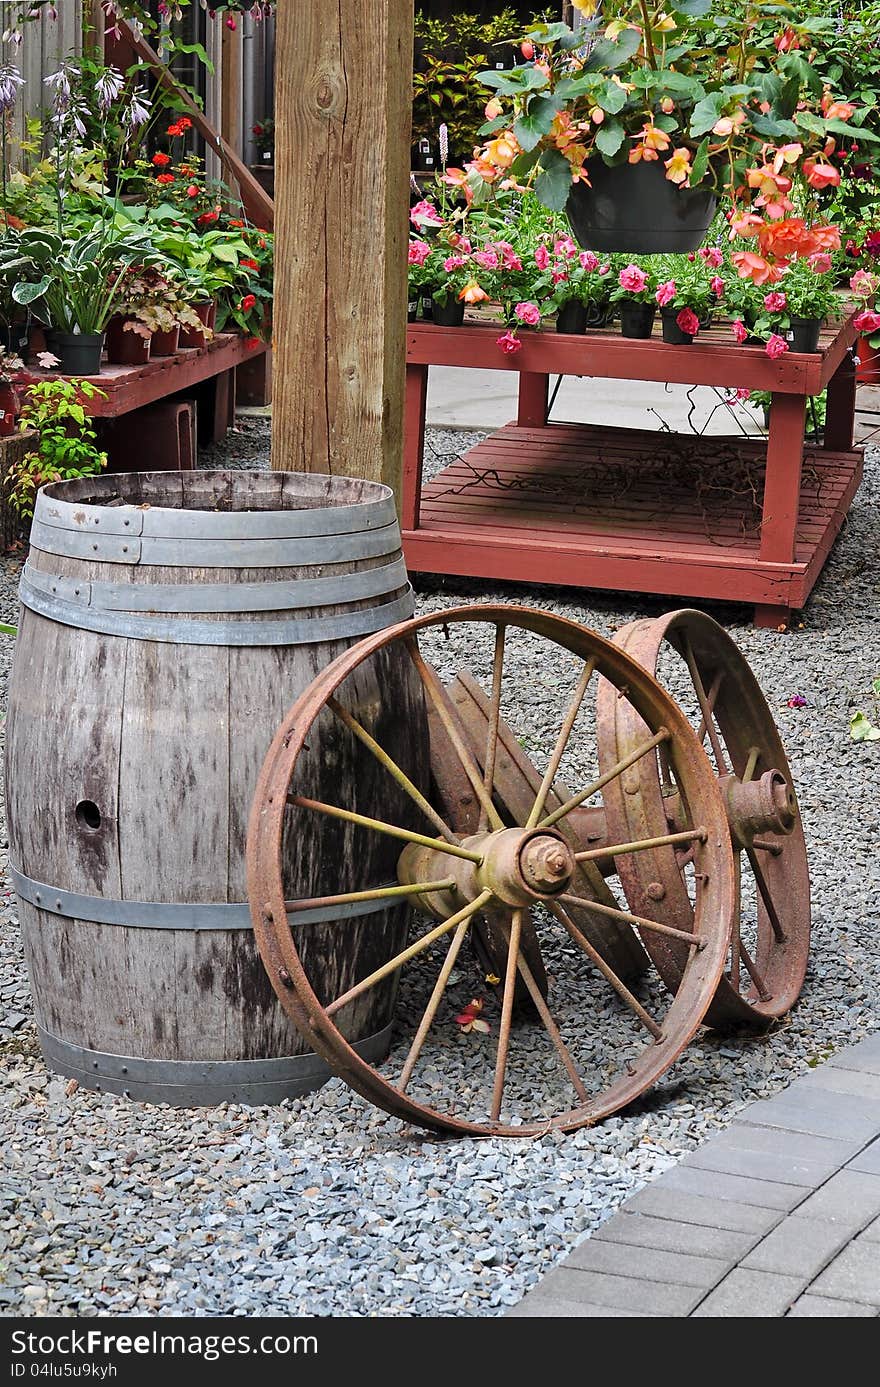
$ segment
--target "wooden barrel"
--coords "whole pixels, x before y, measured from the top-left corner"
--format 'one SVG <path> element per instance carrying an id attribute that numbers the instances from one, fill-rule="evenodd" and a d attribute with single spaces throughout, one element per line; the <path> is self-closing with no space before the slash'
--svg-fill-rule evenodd
<path id="1" fill-rule="evenodd" d="M 48 1065 L 87 1086 L 175 1104 L 269 1103 L 308 1092 L 329 1075 L 280 1010 L 254 945 L 247 902 L 244 839 L 259 767 L 284 712 L 329 660 L 360 637 L 409 617 L 413 609 L 392 493 L 384 486 L 342 477 L 229 471 L 113 475 L 50 485 L 39 493 L 20 593 L 22 608 L 7 720 L 7 798 L 10 856 L 41 1044 Z M 298 809 L 284 840 L 291 899 L 321 897 L 394 880 L 399 842 Z M 381 909 L 374 903 L 296 915 L 295 929 L 317 978 L 333 996 L 403 946 L 408 908 Z M 340 698 L 423 789 L 429 781 L 426 721 L 419 682 L 406 655 L 399 653 L 366 667 Z M 415 828 L 412 805 L 370 754 L 328 713 L 302 772 L 303 792 L 326 791 L 328 766 L 344 803 Z M 350 1033 L 363 1055 L 379 1061 L 388 1050 L 394 995 L 394 983 L 365 994 Z"/>

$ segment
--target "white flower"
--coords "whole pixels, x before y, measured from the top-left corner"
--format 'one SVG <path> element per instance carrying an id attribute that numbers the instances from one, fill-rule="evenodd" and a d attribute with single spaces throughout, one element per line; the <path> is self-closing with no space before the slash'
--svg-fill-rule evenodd
<path id="1" fill-rule="evenodd" d="M 98 80 L 95 88 L 98 101 L 102 111 L 106 113 L 122 91 L 125 84 L 125 80 L 121 72 L 111 66 L 106 71 Z"/>
<path id="2" fill-rule="evenodd" d="M 127 111 L 123 115 L 123 124 L 127 126 L 130 131 L 134 131 L 150 119 L 150 101 L 140 89 L 133 91 Z"/>

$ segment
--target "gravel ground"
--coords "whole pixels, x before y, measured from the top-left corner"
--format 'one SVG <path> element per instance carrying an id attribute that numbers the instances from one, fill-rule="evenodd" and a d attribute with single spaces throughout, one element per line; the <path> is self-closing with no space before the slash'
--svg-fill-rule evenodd
<path id="1" fill-rule="evenodd" d="M 764 1037 L 721 1038 L 704 1032 L 641 1105 L 593 1130 L 529 1140 L 454 1141 L 427 1137 L 365 1104 L 337 1080 L 308 1098 L 271 1109 L 222 1108 L 182 1113 L 77 1090 L 45 1072 L 36 1043 L 12 897 L 7 891 L 0 914 L 0 1058 L 5 1078 L 0 1105 L 5 1161 L 0 1180 L 0 1307 L 10 1314 L 491 1315 L 501 1313 L 627 1197 L 726 1124 L 742 1105 L 783 1088 L 792 1078 L 878 1026 L 880 959 L 872 928 L 879 877 L 880 743 L 852 743 L 847 723 L 880 670 L 880 452 L 874 450 L 860 494 L 799 627 L 788 634 L 752 629 L 744 607 L 709 608 L 737 639 L 762 685 L 789 752 L 806 827 L 813 883 L 814 949 L 802 1000 L 791 1016 Z M 418 578 L 418 606 L 423 612 L 486 599 L 522 602 L 577 619 L 608 635 L 627 619 L 662 611 L 672 603 L 626 595 Z M 535 647 L 526 641 L 509 656 L 521 679 L 516 709 L 527 749 L 539 759 L 552 742 L 569 672 L 535 663 Z M 558 1003 L 564 1015 L 586 1016 L 613 1052 L 627 1018 L 573 986 Z M 206 460 L 263 466 L 268 456 L 267 423 L 250 419 Z M 483 1069 L 484 1039 L 449 1027 L 445 1048 L 461 1084 Z M 488 661 L 453 628 L 451 645 L 430 651 L 447 673 L 464 663 L 484 675 Z M 0 571 L 0 619 L 14 620 L 18 562 L 8 559 Z M 429 441 L 437 457 L 473 440 L 469 436 L 435 432 Z M 12 640 L 0 636 L 0 694 L 4 704 Z M 540 1060 L 527 1078 L 556 1082 Z M 659 995 L 646 983 L 639 995 L 659 1006 Z M 586 727 L 580 750 L 588 762 L 592 749 Z M 786 706 L 795 692 L 807 698 L 805 708 Z"/>

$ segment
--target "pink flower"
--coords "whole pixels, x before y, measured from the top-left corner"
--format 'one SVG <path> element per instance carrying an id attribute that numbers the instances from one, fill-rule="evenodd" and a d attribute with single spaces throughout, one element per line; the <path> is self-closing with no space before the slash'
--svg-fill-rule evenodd
<path id="1" fill-rule="evenodd" d="M 563 281 L 567 280 L 569 276 L 567 270 L 563 267 L 559 265 L 556 265 L 551 272 L 551 279 L 554 286 Z"/>
<path id="2" fill-rule="evenodd" d="M 669 304 L 675 297 L 677 289 L 674 279 L 661 284 L 656 291 L 655 298 L 658 304 L 663 307 Z"/>
<path id="3" fill-rule="evenodd" d="M 550 256 L 546 246 L 539 245 L 534 253 L 534 259 L 537 268 L 542 271 L 546 270 L 550 264 Z"/>
<path id="4" fill-rule="evenodd" d="M 419 240 L 409 241 L 408 254 L 408 264 L 422 265 L 431 253 L 431 248 L 426 242 Z"/>
<path id="5" fill-rule="evenodd" d="M 787 699 L 787 706 L 793 708 L 801 708 L 807 706 L 807 699 L 802 695 L 796 694 Z"/>
<path id="6" fill-rule="evenodd" d="M 723 262 L 723 254 L 719 247 L 714 246 L 701 248 L 698 253 L 705 263 L 713 268 L 720 268 Z"/>
<path id="7" fill-rule="evenodd" d="M 554 252 L 557 256 L 561 256 L 567 258 L 571 258 L 577 254 L 577 247 L 573 240 L 568 236 L 564 236 L 557 239 L 554 245 Z"/>
<path id="8" fill-rule="evenodd" d="M 523 269 L 520 257 L 515 252 L 512 246 L 508 242 L 497 241 L 494 248 L 498 254 L 500 254 L 503 267 L 508 270 L 515 271 L 519 271 Z"/>
<path id="9" fill-rule="evenodd" d="M 581 267 L 586 271 L 591 273 L 599 268 L 599 261 L 595 254 L 589 250 L 585 250 L 580 253 L 579 259 Z"/>
<path id="10" fill-rule="evenodd" d="M 765 352 L 771 360 L 777 359 L 786 353 L 789 349 L 787 342 L 777 334 L 772 334 L 768 340 L 765 347 Z"/>
<path id="11" fill-rule="evenodd" d="M 747 388 L 741 387 L 735 390 L 732 394 L 724 399 L 723 403 L 727 406 L 732 408 L 735 404 L 747 401 L 751 392 Z"/>
<path id="12" fill-rule="evenodd" d="M 824 274 L 830 271 L 833 263 L 831 255 L 826 252 L 819 251 L 808 258 L 808 262 L 812 269 L 818 274 Z"/>
<path id="13" fill-rule="evenodd" d="M 437 209 L 429 202 L 423 199 L 413 206 L 410 211 L 410 220 L 416 228 L 431 227 L 441 227 L 442 219 Z"/>
<path id="14" fill-rule="evenodd" d="M 763 301 L 765 309 L 769 312 L 774 313 L 780 312 L 786 308 L 787 300 L 785 293 L 774 291 L 766 294 Z"/>
<path id="15" fill-rule="evenodd" d="M 736 341 L 741 344 L 746 340 L 749 334 L 744 324 L 741 319 L 737 319 L 732 324 L 731 329 Z"/>
<path id="16" fill-rule="evenodd" d="M 522 348 L 522 341 L 512 331 L 508 330 L 505 334 L 496 339 L 496 345 L 500 347 L 505 354 L 514 354 Z"/>
<path id="17" fill-rule="evenodd" d="M 467 264 L 467 260 L 465 256 L 456 254 L 448 257 L 444 262 L 444 270 L 450 272 L 462 268 Z"/>
<path id="18" fill-rule="evenodd" d="M 863 310 L 854 317 L 853 322 L 857 331 L 864 333 L 873 333 L 880 330 L 880 313 L 868 310 Z"/>
<path id="19" fill-rule="evenodd" d="M 622 288 L 629 293 L 640 293 L 645 290 L 647 283 L 647 274 L 635 265 L 631 264 L 619 272 L 619 283 Z"/>
<path id="20" fill-rule="evenodd" d="M 723 278 L 719 276 L 713 276 L 710 281 L 710 289 L 718 300 L 722 299 L 725 291 L 725 287 Z"/>
<path id="21" fill-rule="evenodd" d="M 698 333 L 699 329 L 699 319 L 692 309 L 685 307 L 676 315 L 676 322 L 682 333 L 686 334 L 692 337 Z"/>
<path id="22" fill-rule="evenodd" d="M 495 248 L 490 248 L 480 251 L 474 252 L 473 257 L 474 261 L 483 268 L 491 270 L 499 268 L 501 262 Z"/>
<path id="23" fill-rule="evenodd" d="M 849 285 L 853 292 L 862 297 L 867 298 L 875 292 L 879 282 L 877 276 L 861 268 L 850 277 Z"/>
<path id="24" fill-rule="evenodd" d="M 598 273 L 603 276 L 607 275 L 610 271 L 611 267 L 610 263 L 606 262 L 599 266 Z"/>
<path id="25" fill-rule="evenodd" d="M 540 323 L 541 315 L 539 307 L 535 303 L 528 301 L 517 303 L 514 309 L 515 316 L 526 325 L 534 327 Z"/>

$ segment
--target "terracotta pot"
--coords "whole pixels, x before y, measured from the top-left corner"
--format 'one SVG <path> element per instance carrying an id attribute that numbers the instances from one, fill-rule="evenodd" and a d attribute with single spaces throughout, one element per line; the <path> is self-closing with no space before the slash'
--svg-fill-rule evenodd
<path id="1" fill-rule="evenodd" d="M 19 401 L 15 390 L 10 382 L 0 382 L 0 437 L 10 436 L 15 432 L 16 420 L 19 410 Z"/>
<path id="2" fill-rule="evenodd" d="M 111 319 L 107 329 L 106 339 L 108 363 L 137 366 L 146 364 L 150 360 L 151 346 L 151 336 L 145 337 L 139 333 L 126 328 L 127 319 L 118 316 Z"/>
<path id="3" fill-rule="evenodd" d="M 179 343 L 180 348 L 193 349 L 203 349 L 210 339 L 210 334 L 191 327 L 181 328 Z M 202 323 L 209 329 L 213 329 L 216 318 L 216 303 L 213 299 L 191 305 Z"/>
<path id="4" fill-rule="evenodd" d="M 180 325 L 176 324 L 172 329 L 164 331 L 153 331 L 151 345 L 151 358 L 166 357 L 173 355 L 178 351 L 181 331 Z"/>

